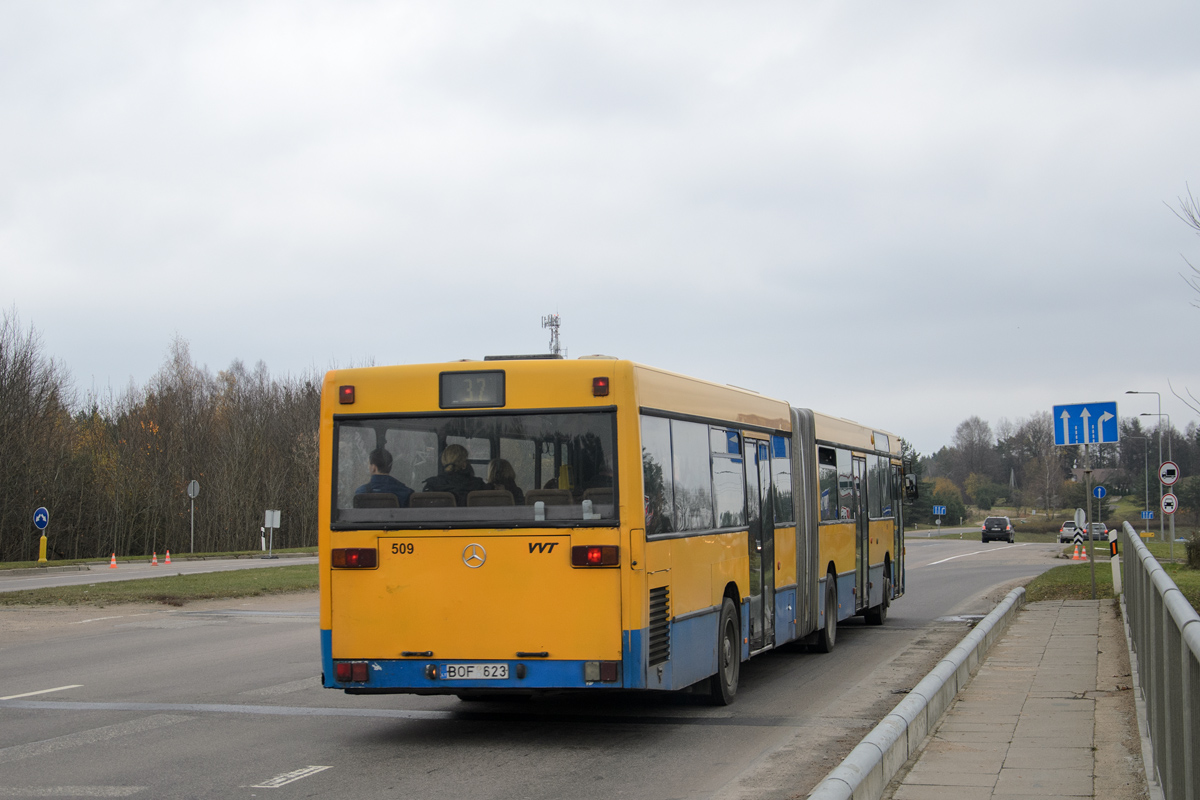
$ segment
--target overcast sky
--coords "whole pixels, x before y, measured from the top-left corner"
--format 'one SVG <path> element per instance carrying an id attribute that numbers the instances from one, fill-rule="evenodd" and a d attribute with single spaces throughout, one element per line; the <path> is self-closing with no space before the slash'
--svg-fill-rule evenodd
<path id="1" fill-rule="evenodd" d="M 1125 389 L 1158 391 L 1177 428 L 1197 417 L 1169 393 L 1168 382 L 1200 396 L 1200 298 L 1179 275 L 1200 260 L 1200 240 L 1171 213 L 1189 184 L 1200 194 L 1200 3 L 1190 2 L 823 3 L 273 2 L 5 2 L 0 3 L 0 292 L 84 391 L 144 383 L 161 365 L 176 334 L 214 372 L 236 359 L 292 374 L 354 363 L 412 363 L 546 350 L 541 317 L 557 311 L 569 356 L 607 353 L 741 387 L 894 431 L 926 454 L 949 442 L 965 417 L 1018 420 L 1058 404 L 1118 399 L 1122 416 L 1157 410 L 1154 397 L 1125 396 Z"/>

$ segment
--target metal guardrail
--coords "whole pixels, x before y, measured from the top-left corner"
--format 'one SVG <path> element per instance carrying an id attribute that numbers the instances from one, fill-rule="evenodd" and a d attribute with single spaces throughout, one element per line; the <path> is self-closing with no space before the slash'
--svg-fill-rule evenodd
<path id="1" fill-rule="evenodd" d="M 1121 537 L 1125 555 L 1121 560 L 1124 588 L 1123 596 L 1134 650 L 1137 656 L 1138 677 L 1147 710 L 1154 764 L 1166 800 L 1200 800 L 1200 617 L 1150 552 L 1129 522 L 1124 522 Z"/>

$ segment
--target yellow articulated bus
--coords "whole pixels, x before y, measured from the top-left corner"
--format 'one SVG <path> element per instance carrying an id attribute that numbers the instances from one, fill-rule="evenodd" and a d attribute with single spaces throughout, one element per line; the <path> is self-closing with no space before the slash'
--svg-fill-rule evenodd
<path id="1" fill-rule="evenodd" d="M 325 377 L 320 434 L 320 620 L 324 685 L 351 693 L 488 694 L 611 689 L 707 689 L 715 703 L 729 704 L 737 690 L 741 661 L 790 641 L 807 639 L 826 652 L 834 646 L 838 621 L 858 614 L 879 625 L 904 587 L 901 499 L 905 473 L 896 436 L 746 391 L 604 356 L 566 360 L 522 355 L 452 363 L 334 370 Z"/>

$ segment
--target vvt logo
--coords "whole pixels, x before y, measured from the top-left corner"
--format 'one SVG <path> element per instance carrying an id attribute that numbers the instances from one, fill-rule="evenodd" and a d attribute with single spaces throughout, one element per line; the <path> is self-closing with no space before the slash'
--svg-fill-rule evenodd
<path id="1" fill-rule="evenodd" d="M 532 542 L 528 545 L 530 554 L 535 552 L 542 553 L 552 553 L 553 549 L 559 543 L 555 542 Z"/>

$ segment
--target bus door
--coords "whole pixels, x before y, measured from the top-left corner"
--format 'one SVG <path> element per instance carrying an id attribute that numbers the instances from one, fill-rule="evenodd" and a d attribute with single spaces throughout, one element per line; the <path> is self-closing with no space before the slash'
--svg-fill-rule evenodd
<path id="1" fill-rule="evenodd" d="M 745 438 L 744 445 L 750 572 L 750 618 L 749 647 L 752 653 L 774 642 L 774 610 L 775 552 L 773 512 L 770 502 L 771 475 L 768 442 Z"/>
<path id="2" fill-rule="evenodd" d="M 856 574 L 855 611 L 860 611 L 869 605 L 868 585 L 869 581 L 869 521 L 867 513 L 866 490 L 866 459 L 855 455 L 852 462 L 852 479 L 853 491 L 852 502 L 855 514 L 855 532 Z"/>

